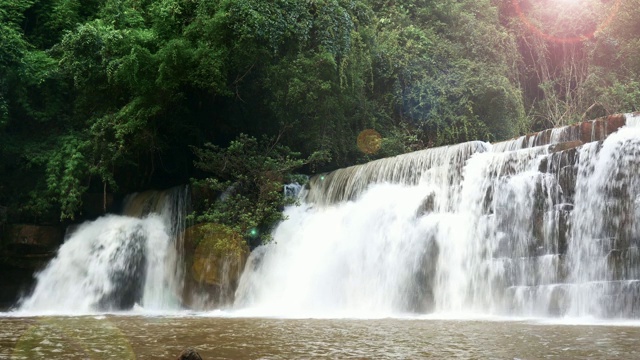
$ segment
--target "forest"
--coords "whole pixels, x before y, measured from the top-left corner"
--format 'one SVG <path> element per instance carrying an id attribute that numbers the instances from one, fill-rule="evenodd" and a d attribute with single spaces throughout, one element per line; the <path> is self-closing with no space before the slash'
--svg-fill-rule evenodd
<path id="1" fill-rule="evenodd" d="M 420 149 L 473 140 L 497 141 L 534 131 L 615 113 L 640 111 L 640 0 L 82 0 L 0 0 L 0 202 L 11 222 L 67 222 L 84 218 L 80 209 L 88 194 L 116 194 L 195 183 L 217 194 L 233 185 L 234 200 L 219 205 L 205 204 L 196 220 L 228 224 L 240 233 L 269 226 L 279 219 L 278 210 L 287 200 L 282 198 L 281 184 L 297 173 L 317 173 Z"/>

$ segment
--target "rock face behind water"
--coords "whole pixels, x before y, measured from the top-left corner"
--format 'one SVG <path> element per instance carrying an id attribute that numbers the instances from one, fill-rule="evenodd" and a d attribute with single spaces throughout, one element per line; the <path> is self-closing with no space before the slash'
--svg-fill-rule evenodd
<path id="1" fill-rule="evenodd" d="M 637 189 L 640 161 L 638 150 L 640 140 L 627 129 L 621 130 L 625 123 L 627 115 L 614 115 L 561 128 L 546 130 L 506 142 L 504 148 L 514 150 L 550 145 L 538 168 L 539 175 L 532 201 L 533 206 L 528 245 L 518 253 L 512 247 L 514 236 L 508 237 L 500 255 L 504 264 L 508 298 L 512 299 L 512 308 L 518 311 L 547 303 L 549 307 L 534 310 L 541 314 L 578 316 L 588 314 L 600 317 L 640 317 L 640 299 L 638 290 L 640 282 L 640 262 L 638 254 L 640 227 L 639 209 L 640 199 Z"/>
<path id="2" fill-rule="evenodd" d="M 61 227 L 51 226 L 44 226 L 29 224 L 14 224 L 6 226 L 2 237 L 6 246 L 17 248 L 24 247 L 26 252 L 49 252 L 56 249 L 63 242 L 64 232 Z"/>
<path id="3" fill-rule="evenodd" d="M 623 126 L 625 125 L 626 119 L 625 115 L 620 114 L 616 114 L 592 120 L 556 128 L 544 130 L 536 133 L 527 134 L 521 137 L 522 143 L 528 147 L 543 146 L 545 145 L 581 141 L 579 142 L 586 143 L 603 140 Z"/>
<path id="4" fill-rule="evenodd" d="M 33 274 L 44 267 L 53 257 L 57 248 L 63 243 L 64 233 L 62 227 L 30 224 L 5 224 L 7 208 L 0 206 L 0 273 L 5 277 L 0 283 L 0 309 L 8 308 L 14 304 L 22 294 L 26 294 L 33 285 Z"/>
<path id="5" fill-rule="evenodd" d="M 230 228 L 217 224 L 201 224 L 187 228 L 184 234 L 185 266 L 185 274 L 183 294 L 183 305 L 189 308 L 199 310 L 207 310 L 227 306 L 233 303 L 235 292 L 247 258 L 248 251 L 242 237 L 234 233 Z M 224 251 L 218 249 L 225 243 L 228 250 Z"/>

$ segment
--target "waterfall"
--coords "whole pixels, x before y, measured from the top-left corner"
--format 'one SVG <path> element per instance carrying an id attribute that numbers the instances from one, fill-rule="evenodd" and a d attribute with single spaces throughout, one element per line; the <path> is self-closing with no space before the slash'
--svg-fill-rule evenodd
<path id="1" fill-rule="evenodd" d="M 571 314 L 589 314 L 600 317 L 630 313 L 636 316 L 640 316 L 640 254 L 637 249 L 640 244 L 640 127 L 626 127 L 613 134 L 603 143 L 589 143 L 581 149 L 576 190 L 576 200 L 572 220 L 571 242 L 567 253 L 570 270 L 570 280 L 575 286 L 570 288 Z"/>
<path id="2" fill-rule="evenodd" d="M 184 187 L 161 192 L 151 191 L 128 196 L 124 202 L 123 215 L 109 215 L 81 225 L 72 233 L 58 251 L 57 255 L 37 277 L 37 283 L 32 295 L 20 301 L 19 310 L 27 312 L 82 313 L 131 309 L 136 304 L 148 310 L 170 310 L 179 308 L 183 274 L 182 241 L 187 194 Z"/>
<path id="3" fill-rule="evenodd" d="M 274 242 L 253 250 L 237 289 L 235 307 L 254 314 L 284 316 L 388 316 L 407 313 L 478 314 L 530 316 L 640 317 L 640 143 L 639 117 L 630 114 L 541 132 L 498 144 L 474 142 L 426 150 L 338 170 L 311 178 L 307 189 L 301 192 L 301 205 L 285 209 L 286 219 L 273 231 Z"/>

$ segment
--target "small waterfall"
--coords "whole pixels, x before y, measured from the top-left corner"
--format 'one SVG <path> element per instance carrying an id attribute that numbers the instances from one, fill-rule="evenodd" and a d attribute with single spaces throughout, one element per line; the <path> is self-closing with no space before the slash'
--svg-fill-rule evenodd
<path id="1" fill-rule="evenodd" d="M 293 182 L 295 183 L 285 184 L 284 187 L 283 192 L 284 196 L 288 198 L 297 199 L 300 195 L 304 187 L 297 182 Z"/>
<path id="2" fill-rule="evenodd" d="M 475 153 L 487 151 L 490 145 L 480 142 L 472 142 L 453 146 L 426 150 L 336 171 L 325 176 L 316 176 L 310 180 L 310 188 L 306 195 L 306 205 L 288 208 L 284 214 L 290 219 L 281 224 L 274 233 L 274 243 L 260 248 L 252 253 L 236 294 L 236 307 L 255 307 L 262 313 L 288 315 L 295 313 L 384 315 L 400 311 L 424 312 L 434 308 L 433 286 L 435 263 L 439 251 L 436 234 L 441 223 L 425 213 L 431 213 L 450 218 L 453 226 L 456 215 L 452 211 L 459 195 L 463 169 L 466 161 Z"/>
<path id="3" fill-rule="evenodd" d="M 147 280 L 144 286 L 144 295 L 141 305 L 146 309 L 175 309 L 180 307 L 180 296 L 183 286 L 184 270 L 184 237 L 186 221 L 186 211 L 188 204 L 188 189 L 184 187 L 178 187 L 163 191 L 148 191 L 129 195 L 124 201 L 123 214 L 131 217 L 144 218 L 157 213 L 161 219 L 171 242 L 162 242 L 160 238 L 149 237 L 149 243 L 155 242 L 154 246 L 149 249 L 156 249 L 148 253 L 148 265 Z"/>
<path id="4" fill-rule="evenodd" d="M 302 205 L 285 209 L 287 219 L 274 232 L 274 242 L 258 248 L 251 254 L 237 290 L 235 307 L 258 314 L 290 316 L 385 316 L 402 313 L 481 314 L 533 316 L 620 317 L 640 316 L 640 161 L 640 130 L 638 116 L 627 114 L 546 131 L 493 145 L 477 142 L 426 150 L 339 170 L 311 178 L 308 189 L 302 192 Z"/>
<path id="5" fill-rule="evenodd" d="M 182 245 L 182 235 L 184 228 L 184 216 L 187 196 L 185 188 L 177 188 L 162 192 L 148 192 L 130 195 L 124 202 L 123 216 L 109 215 L 81 225 L 72 233 L 60 248 L 57 255 L 42 272 L 37 275 L 37 285 L 32 295 L 20 302 L 19 310 L 28 312 L 81 313 L 130 309 L 137 304 L 148 310 L 167 310 L 179 308 L 183 274 Z"/>

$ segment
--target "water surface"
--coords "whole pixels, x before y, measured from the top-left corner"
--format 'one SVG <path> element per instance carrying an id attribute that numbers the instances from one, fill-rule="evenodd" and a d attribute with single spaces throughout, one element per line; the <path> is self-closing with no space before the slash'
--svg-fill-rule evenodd
<path id="1" fill-rule="evenodd" d="M 294 358 L 335 359 L 526 359 L 625 359 L 640 358 L 637 342 L 640 337 L 640 327 L 621 325 L 579 325 L 551 324 L 538 321 L 508 321 L 413 319 L 388 319 L 366 320 L 342 319 L 296 319 L 240 318 L 193 316 L 156 317 L 124 315 L 49 317 L 0 317 L 0 359 L 175 359 L 184 348 L 194 346 L 204 359 L 290 359 Z"/>

